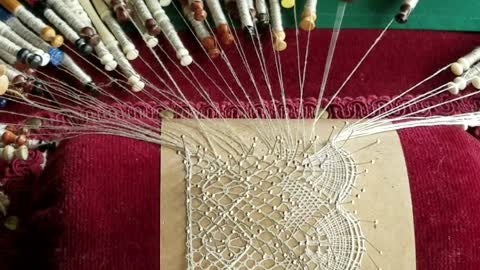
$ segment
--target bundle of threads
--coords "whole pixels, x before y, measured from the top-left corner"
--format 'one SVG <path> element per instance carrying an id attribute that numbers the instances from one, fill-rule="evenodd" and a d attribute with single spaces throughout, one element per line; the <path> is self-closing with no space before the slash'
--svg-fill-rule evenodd
<path id="1" fill-rule="evenodd" d="M 95 94 L 97 87 L 91 77 L 67 54 L 59 49 L 66 42 L 74 45 L 76 51 L 84 57 L 94 53 L 107 71 L 119 70 L 127 79 L 132 91 L 141 91 L 145 86 L 142 78 L 130 63 L 139 57 L 139 51 L 124 29 L 125 23 L 133 23 L 148 47 L 153 48 L 159 44 L 158 37 L 162 33 L 175 51 L 177 59 L 182 66 L 189 66 L 193 61 L 164 8 L 172 3 L 168 0 L 31 0 L 25 5 L 15 0 L 0 0 L 0 60 L 7 65 L 12 75 L 22 76 L 22 81 L 27 81 L 29 88 L 41 89 L 32 71 L 48 64 L 65 70 L 81 82 L 87 90 Z M 293 9 L 296 1 L 288 0 L 223 0 L 183 0 L 179 0 L 179 10 L 183 15 L 207 53 L 212 58 L 217 58 L 222 54 L 220 45 L 227 46 L 234 42 L 234 36 L 230 27 L 231 21 L 227 18 L 237 18 L 247 36 L 251 38 L 266 32 L 269 27 L 272 37 L 272 46 L 275 51 L 282 51 L 287 48 L 286 35 L 283 26 L 281 9 Z M 315 29 L 317 0 L 306 0 L 299 27 L 307 32 Z M 397 21 L 404 23 L 417 4 L 419 0 L 405 0 L 397 17 Z M 206 19 L 209 14 L 214 24 L 213 34 Z M 22 83 L 16 81 L 12 84 L 18 89 Z M 224 13 L 223 5 L 228 13 Z M 25 92 L 33 92 L 27 88 Z"/>

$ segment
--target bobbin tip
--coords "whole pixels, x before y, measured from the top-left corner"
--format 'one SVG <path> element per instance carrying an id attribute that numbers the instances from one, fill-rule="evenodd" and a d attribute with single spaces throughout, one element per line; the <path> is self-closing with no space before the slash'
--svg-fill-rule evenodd
<path id="1" fill-rule="evenodd" d="M 475 76 L 472 80 L 471 82 L 475 89 L 480 90 L 480 78 L 479 76 Z"/>
<path id="2" fill-rule="evenodd" d="M 2 156 L 5 161 L 9 161 L 13 160 L 15 151 L 14 147 L 10 145 L 6 145 L 3 150 L 2 155 Z"/>
<path id="3" fill-rule="evenodd" d="M 23 160 L 27 160 L 29 155 L 28 148 L 26 145 L 21 145 L 23 146 L 18 147 L 18 149 L 14 151 L 14 155 L 16 159 Z"/>
<path id="4" fill-rule="evenodd" d="M 64 37 L 60 35 L 56 35 L 51 42 L 52 47 L 57 48 L 61 47 L 64 43 Z"/>
<path id="5" fill-rule="evenodd" d="M 463 74 L 464 70 L 462 65 L 456 62 L 452 64 L 450 68 L 452 73 L 457 76 L 459 76 Z"/>
<path id="6" fill-rule="evenodd" d="M 54 29 L 50 27 L 46 27 L 42 29 L 40 35 L 42 39 L 48 42 L 52 41 L 56 36 L 56 33 Z"/>
<path id="7" fill-rule="evenodd" d="M 281 0 L 281 6 L 284 8 L 288 8 L 286 9 L 294 7 L 295 3 L 295 0 Z"/>
<path id="8" fill-rule="evenodd" d="M 165 7 L 170 5 L 171 1 L 172 0 L 160 0 L 159 2 L 162 7 Z"/>
<path id="9" fill-rule="evenodd" d="M 88 55 L 92 53 L 93 51 L 93 47 L 89 45 L 85 39 L 83 37 L 75 41 L 75 45 L 79 51 L 82 55 Z"/>
<path id="10" fill-rule="evenodd" d="M 283 51 L 287 48 L 287 44 L 284 40 L 280 40 L 279 39 L 275 40 L 275 41 L 273 45 L 273 49 L 276 51 Z"/>
<path id="11" fill-rule="evenodd" d="M 153 48 L 157 46 L 159 43 L 158 39 L 154 37 L 150 37 L 146 39 L 146 43 L 149 48 Z"/>
<path id="12" fill-rule="evenodd" d="M 132 91 L 135 92 L 139 92 L 143 90 L 145 86 L 145 83 L 141 81 L 138 82 L 132 85 Z"/>
<path id="13" fill-rule="evenodd" d="M 40 96 L 43 95 L 43 88 L 44 86 L 42 82 L 35 80 L 32 84 L 32 88 L 31 92 L 32 94 Z"/>
<path id="14" fill-rule="evenodd" d="M 26 63 L 30 68 L 35 69 L 39 67 L 42 64 L 43 60 L 42 56 L 41 56 L 37 54 L 32 54 L 27 58 L 27 62 Z"/>
<path id="15" fill-rule="evenodd" d="M 193 58 L 189 55 L 184 55 L 186 56 L 182 56 L 180 60 L 181 65 L 185 67 L 185 66 L 189 66 L 193 61 Z"/>
<path id="16" fill-rule="evenodd" d="M 118 63 L 116 61 L 112 60 L 113 61 L 109 61 L 104 64 L 104 67 L 106 71 L 112 71 L 116 69 L 118 65 Z"/>
<path id="17" fill-rule="evenodd" d="M 462 91 L 466 89 L 468 85 L 468 83 L 466 79 L 462 77 L 456 77 L 454 80 L 454 82 L 457 86 L 459 89 L 460 90 Z"/>
<path id="18" fill-rule="evenodd" d="M 402 13 L 398 13 L 395 17 L 395 21 L 400 24 L 405 24 L 408 20 L 408 16 L 406 14 Z"/>
<path id="19" fill-rule="evenodd" d="M 312 31 L 314 28 L 315 30 L 315 23 L 316 19 L 315 16 L 311 15 L 309 16 L 303 17 L 300 23 L 300 28 L 305 31 Z"/>
<path id="20" fill-rule="evenodd" d="M 7 76 L 5 75 L 1 75 L 0 78 L 0 95 L 1 95 L 5 94 L 9 87 L 9 81 Z"/>
<path id="21" fill-rule="evenodd" d="M 51 59 L 49 54 L 48 53 L 38 52 L 41 53 L 42 61 L 41 66 L 45 66 L 49 64 Z"/>
<path id="22" fill-rule="evenodd" d="M 131 61 L 137 59 L 139 55 L 139 51 L 135 49 L 130 49 L 125 52 L 125 54 L 126 58 Z"/>
<path id="23" fill-rule="evenodd" d="M 87 91 L 91 94 L 95 96 L 96 95 L 99 93 L 98 87 L 96 86 L 94 82 L 89 82 L 84 85 L 86 86 L 84 86 Z"/>
<path id="24" fill-rule="evenodd" d="M 448 90 L 451 94 L 456 95 L 460 94 L 459 93 L 459 89 L 457 85 L 455 83 L 451 82 L 449 83 L 448 84 Z"/>

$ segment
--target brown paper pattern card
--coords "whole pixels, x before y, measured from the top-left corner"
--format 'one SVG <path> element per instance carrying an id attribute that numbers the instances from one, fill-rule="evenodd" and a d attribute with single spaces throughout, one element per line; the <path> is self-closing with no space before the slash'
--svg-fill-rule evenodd
<path id="1" fill-rule="evenodd" d="M 407 171 L 400 142 L 396 132 L 349 140 L 339 148 L 324 146 L 329 136 L 332 125 L 342 127 L 342 121 L 327 120 L 317 123 L 318 144 L 306 152 L 317 153 L 315 162 L 306 162 L 299 144 L 288 151 L 277 146 L 277 154 L 271 152 L 257 139 L 254 149 L 246 149 L 235 154 L 220 151 L 219 157 L 202 160 L 203 150 L 190 146 L 188 158 L 167 147 L 161 148 L 161 268 L 165 270 L 202 269 L 374 269 L 415 269 L 415 256 L 413 218 Z M 251 145 L 259 130 L 247 120 L 228 120 L 229 130 L 235 132 L 247 145 Z M 207 141 L 194 131 L 199 129 L 194 121 L 176 120 L 163 123 L 163 130 L 178 130 L 180 125 L 186 124 L 183 133 L 197 138 L 201 145 L 208 145 Z M 313 124 L 309 121 L 292 121 L 288 123 L 278 122 L 277 126 L 291 129 L 292 139 L 300 137 Z M 202 123 L 203 127 L 227 125 L 219 120 Z M 186 178 L 186 165 L 190 169 Z M 372 145 L 378 138 L 381 143 Z"/>

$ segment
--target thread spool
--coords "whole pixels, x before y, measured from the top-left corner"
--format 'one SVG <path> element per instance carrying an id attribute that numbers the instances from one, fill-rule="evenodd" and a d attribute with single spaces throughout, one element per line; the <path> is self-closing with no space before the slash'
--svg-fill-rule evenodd
<path id="1" fill-rule="evenodd" d="M 420 0 L 404 0 L 403 4 L 401 5 L 399 13 L 395 16 L 395 19 L 398 23 L 403 24 L 407 22 L 409 17 L 417 5 L 419 1 Z"/>
<path id="2" fill-rule="evenodd" d="M 94 0 L 93 3 L 100 17 L 110 30 L 115 37 L 116 37 L 119 44 L 128 60 L 132 60 L 136 59 L 139 55 L 139 53 L 136 49 L 134 45 L 127 36 L 121 27 L 118 23 L 113 17 L 107 5 L 101 0 Z"/>
<path id="3" fill-rule="evenodd" d="M 458 76 L 462 75 L 465 71 L 469 69 L 472 65 L 479 61 L 480 61 L 480 47 L 478 47 L 466 55 L 460 58 L 454 63 L 451 65 L 451 69 L 452 73 Z"/>

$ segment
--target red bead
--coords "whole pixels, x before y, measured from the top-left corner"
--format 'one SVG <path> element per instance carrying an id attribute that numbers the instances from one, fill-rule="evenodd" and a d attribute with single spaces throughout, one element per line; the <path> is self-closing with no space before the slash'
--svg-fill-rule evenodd
<path id="1" fill-rule="evenodd" d="M 8 145 L 13 143 L 15 142 L 17 137 L 13 132 L 6 130 L 2 135 L 2 141 L 4 145 Z"/>

